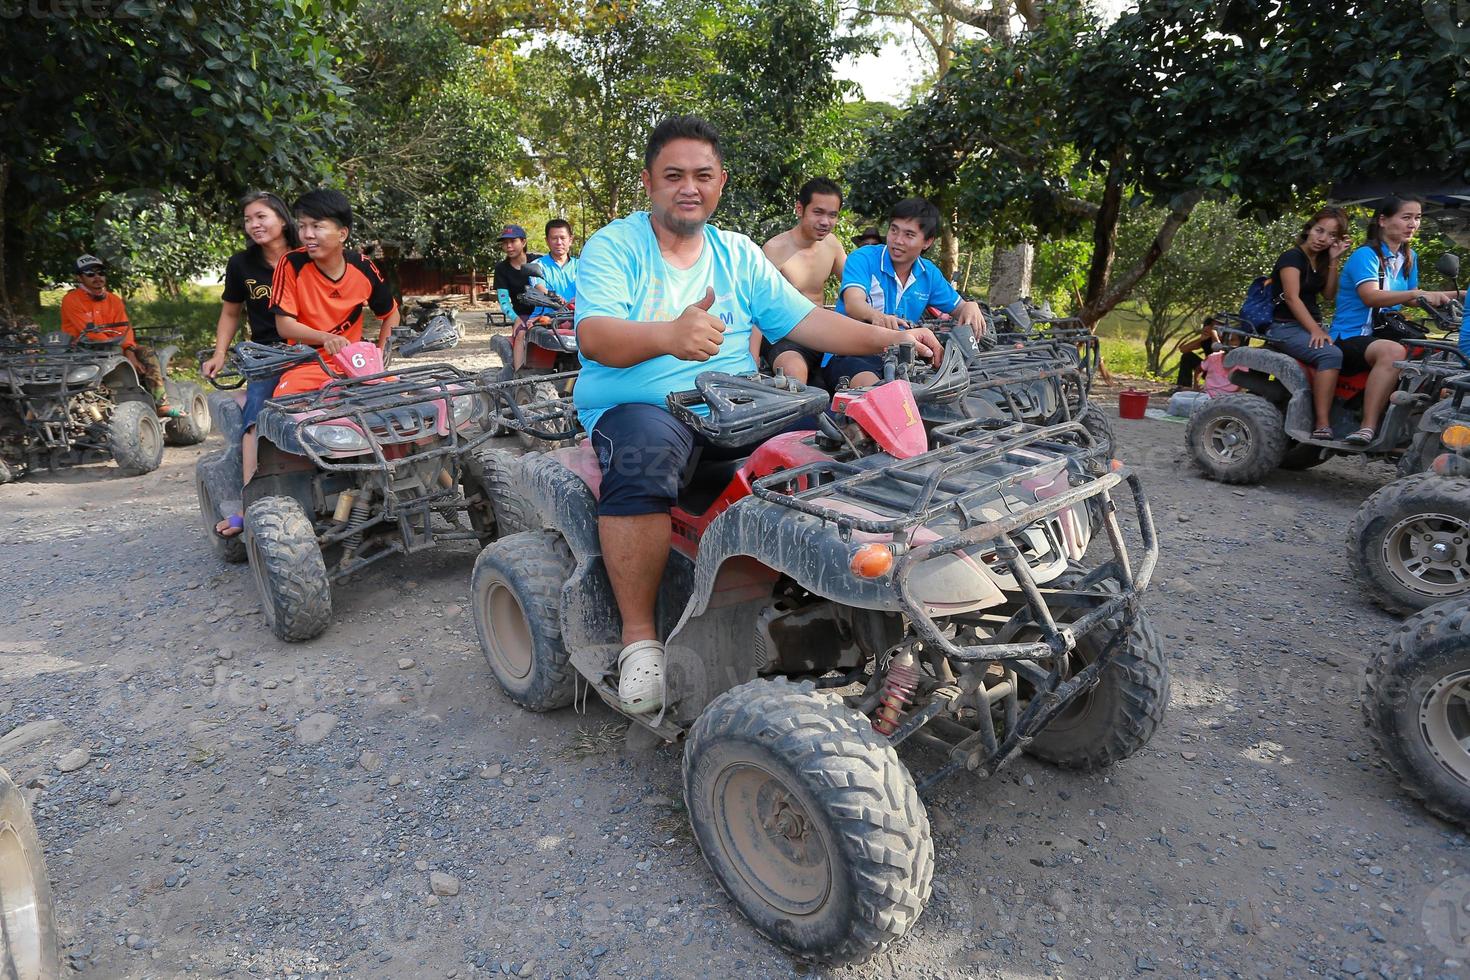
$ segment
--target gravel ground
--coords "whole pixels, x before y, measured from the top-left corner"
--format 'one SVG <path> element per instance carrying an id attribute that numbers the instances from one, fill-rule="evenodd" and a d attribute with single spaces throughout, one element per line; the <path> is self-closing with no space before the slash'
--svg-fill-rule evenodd
<path id="1" fill-rule="evenodd" d="M 465 603 L 474 550 L 460 547 L 386 563 L 334 593 L 335 624 L 311 644 L 282 645 L 265 630 L 248 570 L 216 561 L 202 539 L 192 483 L 193 461 L 220 442 L 169 451 L 159 472 L 126 480 L 102 464 L 0 487 L 0 535 L 5 597 L 0 607 L 0 735 L 0 760 L 33 796 L 72 968 L 103 978 L 227 975 L 359 977 L 809 975 L 747 926 L 704 867 L 683 814 L 678 748 L 633 745 L 601 705 L 538 716 L 519 711 L 499 692 L 480 655 Z M 1191 472 L 1178 423 L 1116 420 L 1121 454 L 1141 471 L 1159 524 L 1164 556 L 1146 605 L 1169 649 L 1175 686 L 1162 729 L 1145 751 L 1103 775 L 1079 777 L 1024 758 L 988 784 L 961 776 L 928 799 L 938 856 L 933 898 L 917 928 L 898 948 L 839 977 L 1463 976 L 1469 948 L 1454 914 L 1470 895 L 1470 853 L 1464 837 L 1411 804 L 1374 758 L 1361 724 L 1356 692 L 1364 660 L 1395 623 L 1366 603 L 1347 575 L 1342 535 L 1359 502 L 1393 475 L 1386 466 L 1340 461 L 1243 489 L 1207 483 Z M 479 340 L 452 352 L 466 366 L 494 363 Z M 935 762 L 921 754 L 907 758 L 921 772 Z"/>

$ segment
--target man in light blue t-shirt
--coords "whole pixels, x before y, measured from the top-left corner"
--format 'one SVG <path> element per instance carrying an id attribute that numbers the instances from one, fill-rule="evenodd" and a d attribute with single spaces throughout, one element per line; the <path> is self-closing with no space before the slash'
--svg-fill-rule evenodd
<path id="1" fill-rule="evenodd" d="M 566 219 L 555 218 L 548 221 L 545 226 L 545 235 L 547 243 L 547 253 L 536 260 L 544 273 L 543 279 L 546 289 L 569 303 L 576 299 L 576 283 L 578 260 L 570 254 L 573 239 L 571 225 Z"/>
<path id="2" fill-rule="evenodd" d="M 911 344 L 933 359 L 941 350 L 931 331 L 914 329 L 898 335 L 884 327 L 860 323 L 815 305 L 784 279 L 750 238 L 707 225 L 727 181 L 718 133 L 706 121 L 690 115 L 663 119 L 648 137 L 642 179 L 651 208 L 612 222 L 590 237 L 579 260 L 576 320 L 582 369 L 573 393 L 577 409 L 597 455 L 602 474 L 599 502 L 599 530 L 604 563 L 621 615 L 623 649 L 618 659 L 620 702 L 629 713 L 647 713 L 661 708 L 664 653 L 655 625 L 656 596 L 670 548 L 670 509 L 699 440 L 664 409 L 666 394 L 691 388 L 702 371 L 755 372 L 750 341 L 753 326 L 774 343 L 788 336 L 812 349 L 847 355 L 876 354 L 897 342 Z"/>
<path id="3" fill-rule="evenodd" d="M 835 310 L 856 319 L 897 331 L 922 319 L 928 307 L 951 314 L 956 322 L 973 327 L 978 336 L 987 328 L 979 304 L 963 299 L 935 264 L 922 256 L 938 234 L 940 217 L 938 209 L 926 199 L 916 197 L 901 200 L 890 213 L 886 245 L 863 245 L 846 259 Z M 876 383 L 881 371 L 881 360 L 870 356 L 829 356 L 822 361 L 825 380 L 832 391 L 843 386 L 862 387 Z"/>

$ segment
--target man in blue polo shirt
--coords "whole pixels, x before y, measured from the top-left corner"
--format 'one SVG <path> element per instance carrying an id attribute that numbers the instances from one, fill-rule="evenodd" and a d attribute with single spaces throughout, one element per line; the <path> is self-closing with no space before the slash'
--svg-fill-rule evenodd
<path id="1" fill-rule="evenodd" d="M 708 370 L 750 374 L 757 369 L 749 347 L 753 326 L 774 343 L 788 336 L 812 349 L 848 355 L 875 355 L 896 342 L 910 343 L 932 359 L 940 354 L 938 340 L 928 330 L 911 330 L 902 335 L 838 315 L 813 304 L 780 275 L 750 238 L 707 225 L 727 180 L 717 130 L 697 116 L 676 116 L 661 121 L 648 137 L 642 179 L 651 207 L 608 224 L 589 239 L 579 260 L 576 319 L 582 368 L 574 392 L 576 406 L 600 464 L 599 531 L 604 563 L 621 616 L 623 648 L 618 659 L 620 702 L 631 714 L 657 711 L 662 705 L 664 651 L 655 626 L 655 601 L 670 547 L 670 510 L 694 452 L 707 448 L 663 407 L 667 393 L 693 388 L 697 375 Z"/>
<path id="2" fill-rule="evenodd" d="M 835 311 L 853 318 L 889 329 L 899 330 L 922 319 L 925 309 L 931 306 L 982 333 L 987 328 L 978 303 L 963 300 L 938 267 L 921 254 L 931 246 L 939 230 L 939 210 L 925 199 L 916 197 L 901 200 L 890 213 L 886 245 L 866 245 L 847 256 Z M 845 386 L 862 387 L 876 383 L 881 373 L 881 356 L 829 356 L 823 360 L 823 372 L 830 390 Z"/>
<path id="3" fill-rule="evenodd" d="M 578 260 L 570 254 L 573 239 L 571 226 L 567 220 L 555 217 L 546 223 L 545 230 L 548 252 L 538 259 L 537 263 L 544 272 L 543 281 L 548 290 L 569 302 L 576 299 L 576 283 Z"/>

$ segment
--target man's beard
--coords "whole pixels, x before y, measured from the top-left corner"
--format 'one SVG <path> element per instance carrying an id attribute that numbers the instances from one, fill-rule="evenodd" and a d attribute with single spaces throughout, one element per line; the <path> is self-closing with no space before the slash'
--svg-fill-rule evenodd
<path id="1" fill-rule="evenodd" d="M 679 217 L 671 211 L 657 210 L 657 215 L 661 224 L 668 230 L 679 237 L 693 237 L 701 232 L 708 220 L 707 216 L 699 219 L 687 219 Z"/>

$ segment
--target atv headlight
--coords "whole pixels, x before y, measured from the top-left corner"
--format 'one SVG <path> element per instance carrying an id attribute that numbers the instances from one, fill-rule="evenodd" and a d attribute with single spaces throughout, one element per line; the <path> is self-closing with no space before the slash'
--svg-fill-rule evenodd
<path id="1" fill-rule="evenodd" d="M 471 394 L 455 395 L 451 401 L 451 413 L 453 426 L 457 428 L 473 420 L 482 413 L 484 406 L 482 401 L 477 395 Z"/>
<path id="2" fill-rule="evenodd" d="M 331 452 L 363 452 L 369 449 L 368 438 L 354 427 L 337 424 L 313 424 L 304 426 L 302 432 L 303 436 L 319 448 Z"/>
<path id="3" fill-rule="evenodd" d="M 67 383 L 73 385 L 89 383 L 98 377 L 100 370 L 99 365 L 81 365 L 69 371 L 66 377 Z"/>

